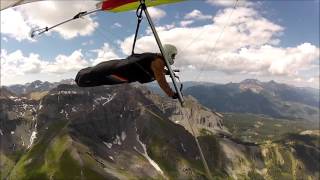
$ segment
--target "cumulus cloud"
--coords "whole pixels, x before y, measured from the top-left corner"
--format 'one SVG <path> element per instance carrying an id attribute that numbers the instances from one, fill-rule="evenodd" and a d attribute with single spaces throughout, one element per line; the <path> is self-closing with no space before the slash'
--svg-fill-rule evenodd
<path id="1" fill-rule="evenodd" d="M 7 9 L 1 12 L 1 33 L 7 35 L 20 41 L 26 39 L 30 40 L 29 36 L 31 29 L 38 28 L 49 27 L 54 25 L 74 16 L 81 11 L 89 9 L 94 9 L 96 2 L 92 1 L 85 1 L 81 3 L 75 3 L 71 1 L 45 1 L 43 2 L 39 2 L 22 5 L 13 9 Z M 58 32 L 63 38 L 68 39 L 73 38 L 79 36 L 84 36 L 92 34 L 98 26 L 98 24 L 90 15 L 83 18 L 78 19 L 58 27 L 52 30 L 51 32 Z"/>
<path id="2" fill-rule="evenodd" d="M 43 72 L 54 73 L 64 73 L 68 72 L 77 71 L 83 68 L 88 66 L 89 64 L 84 58 L 81 50 L 77 50 L 72 53 L 72 54 L 68 56 L 64 55 L 58 55 L 53 62 L 44 62 L 45 66 L 42 69 Z"/>
<path id="3" fill-rule="evenodd" d="M 8 42 L 8 39 L 6 37 L 2 37 L 2 40 L 6 42 Z"/>
<path id="4" fill-rule="evenodd" d="M 115 59 L 119 59 L 119 57 L 115 51 L 108 43 L 104 43 L 103 47 L 99 49 L 93 50 L 91 51 L 97 53 L 97 58 L 92 60 L 91 61 L 92 65 L 95 65 L 101 62 L 110 60 Z"/>
<path id="5" fill-rule="evenodd" d="M 148 7 L 148 11 L 152 19 L 157 21 L 166 16 L 166 12 L 163 10 L 159 8 L 154 7 L 150 7 L 149 9 Z"/>
<path id="6" fill-rule="evenodd" d="M 256 10 L 246 7 L 240 7 L 235 10 L 227 23 L 226 21 L 232 12 L 232 8 L 226 8 L 215 15 L 213 22 L 205 26 L 193 27 L 177 27 L 170 29 L 159 28 L 159 34 L 162 39 L 163 43 L 171 43 L 176 45 L 179 52 L 176 62 L 176 66 L 183 68 L 193 67 L 191 69 L 214 71 L 218 71 L 226 73 L 230 73 L 262 75 L 284 76 L 295 78 L 300 75 L 299 71 L 309 68 L 314 65 L 316 60 L 319 59 L 319 48 L 309 43 L 304 43 L 295 47 L 281 47 L 275 46 L 280 42 L 279 38 L 284 28 L 261 16 Z M 159 52 L 153 36 L 148 35 L 138 39 L 137 47 L 143 51 Z M 132 41 L 132 35 L 123 41 L 120 46 L 124 53 L 129 54 Z"/>
<path id="7" fill-rule="evenodd" d="M 117 22 L 113 24 L 112 27 L 113 28 L 121 28 L 122 26 L 123 25 Z"/>
<path id="8" fill-rule="evenodd" d="M 215 61 L 215 66 L 228 72 L 234 72 L 232 71 L 247 73 L 249 72 L 257 74 L 282 75 L 288 76 L 295 77 L 299 75 L 299 71 L 310 68 L 314 61 L 319 57 L 318 48 L 315 46 L 308 43 L 304 43 L 296 47 L 283 48 L 275 47 L 269 45 L 265 45 L 257 48 L 243 48 L 238 51 L 240 52 L 233 52 L 225 53 L 219 56 Z"/>
<path id="9" fill-rule="evenodd" d="M 1 52 L 1 65 L 2 75 L 6 76 L 10 75 L 10 76 L 27 74 L 30 73 L 40 73 L 43 65 L 43 63 L 40 59 L 40 55 L 32 53 L 25 57 L 21 50 L 14 51 L 13 53 L 8 53 L 6 50 L 2 49 Z"/>
<path id="10" fill-rule="evenodd" d="M 206 0 L 207 3 L 214 6 L 218 6 L 229 7 L 234 6 L 236 2 L 236 0 Z M 237 5 L 240 6 L 248 6 L 252 5 L 252 3 L 247 1 L 248 0 L 238 0 Z"/>
<path id="11" fill-rule="evenodd" d="M 184 19 L 189 19 L 202 20 L 206 20 L 214 18 L 210 15 L 205 15 L 200 11 L 196 9 L 191 12 L 185 15 Z"/>
<path id="12" fill-rule="evenodd" d="M 12 38 L 14 38 L 19 41 L 26 39 L 27 39 L 31 40 L 30 36 L 31 26 L 25 20 L 24 16 L 19 12 L 12 9 L 8 9 L 6 10 L 1 12 L 1 34 L 3 34 L 7 35 Z"/>
<path id="13" fill-rule="evenodd" d="M 180 24 L 182 27 L 186 27 L 194 23 L 194 21 L 192 20 L 184 20 L 186 21 L 181 21 Z"/>
<path id="14" fill-rule="evenodd" d="M 106 43 L 99 49 L 92 50 L 92 52 L 96 54 L 96 58 L 94 59 L 87 60 L 80 49 L 75 51 L 68 55 L 61 54 L 57 56 L 51 60 L 45 60 L 41 58 L 39 54 L 31 53 L 28 55 L 24 54 L 20 49 L 10 53 L 6 49 L 1 49 L 1 77 L 3 84 L 10 84 L 12 80 L 19 82 L 17 77 L 29 76 L 33 75 L 35 79 L 39 78 L 39 74 L 45 75 L 49 77 L 49 75 L 61 75 L 59 76 L 68 75 L 75 75 L 77 71 L 81 69 L 89 66 L 93 66 L 103 61 L 115 59 L 120 59 L 116 52 L 109 44 Z"/>
<path id="15" fill-rule="evenodd" d="M 82 42 L 81 44 L 82 46 L 93 45 L 94 44 L 94 40 L 90 40 L 86 42 Z"/>
<path id="16" fill-rule="evenodd" d="M 30 55 L 25 55 L 21 50 L 17 50 L 9 54 L 5 49 L 1 49 L 1 77 L 5 81 L 7 78 L 12 79 L 12 77 L 25 75 L 30 74 L 49 73 L 60 74 L 72 72 L 76 71 L 89 65 L 89 64 L 83 57 L 81 50 L 75 50 L 72 54 L 68 56 L 64 55 L 58 55 L 54 60 L 50 61 L 45 60 L 41 59 L 40 55 L 33 53 L 28 54 Z M 9 82 L 4 82 L 7 83 Z"/>

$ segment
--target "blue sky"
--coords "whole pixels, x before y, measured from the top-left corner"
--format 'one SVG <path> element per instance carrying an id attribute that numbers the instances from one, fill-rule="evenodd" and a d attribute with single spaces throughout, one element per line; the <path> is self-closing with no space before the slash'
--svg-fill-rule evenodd
<path id="1" fill-rule="evenodd" d="M 240 1 L 236 9 L 232 9 L 235 1 L 231 0 L 219 1 L 213 0 L 193 1 L 155 7 L 150 9 L 151 14 L 163 41 L 176 45 L 180 53 L 177 58 L 176 67 L 182 70 L 181 76 L 184 81 L 209 81 L 221 83 L 237 82 L 247 78 L 255 78 L 265 81 L 274 80 L 299 86 L 319 87 L 319 0 Z M 53 81 L 74 77 L 78 70 L 87 66 L 91 66 L 106 60 L 125 57 L 131 50 L 132 37 L 136 24 L 135 12 L 115 13 L 98 13 L 60 27 L 33 40 L 28 37 L 29 32 L 32 27 L 41 27 L 53 25 L 71 17 L 81 10 L 88 10 L 94 8 L 95 2 L 74 3 L 65 1 L 46 1 L 22 5 L 15 8 L 7 9 L 1 12 L 1 81 L 3 85 L 29 82 L 37 79 Z M 146 20 L 143 20 L 142 27 L 137 46 L 137 52 L 152 51 L 157 51 L 155 42 L 150 33 Z"/>

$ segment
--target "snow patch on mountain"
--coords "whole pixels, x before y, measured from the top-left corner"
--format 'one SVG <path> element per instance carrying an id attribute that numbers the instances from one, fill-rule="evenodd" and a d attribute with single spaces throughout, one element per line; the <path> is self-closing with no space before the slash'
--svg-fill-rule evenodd
<path id="1" fill-rule="evenodd" d="M 126 132 L 122 131 L 121 135 L 121 139 L 123 142 L 126 138 Z"/>
<path id="2" fill-rule="evenodd" d="M 103 142 L 103 144 L 105 144 L 110 150 L 112 147 L 112 143 Z"/>
<path id="3" fill-rule="evenodd" d="M 35 135 L 37 135 L 37 131 L 33 131 L 30 137 L 30 143 L 27 148 L 29 149 L 31 147 L 34 142 L 34 140 L 35 140 L 37 136 Z"/>
<path id="4" fill-rule="evenodd" d="M 163 171 L 162 171 L 160 167 L 156 162 L 151 159 L 147 153 L 146 145 L 141 142 L 139 138 L 139 135 L 137 135 L 136 139 L 143 149 L 143 152 L 139 152 L 134 146 L 134 149 L 144 156 L 149 162 L 160 174 L 166 178 Z"/>
<path id="5" fill-rule="evenodd" d="M 41 110 L 43 108 L 42 101 L 40 101 L 39 106 L 39 110 Z"/>
<path id="6" fill-rule="evenodd" d="M 121 136 L 116 135 L 116 137 L 113 141 L 113 144 L 116 145 L 117 144 L 118 145 L 122 145 L 122 143 L 120 137 Z"/>
<path id="7" fill-rule="evenodd" d="M 101 96 L 95 99 L 94 100 L 95 104 L 102 104 L 104 106 L 111 101 L 112 101 L 117 94 L 118 93 L 115 93 L 111 95 L 109 93 L 108 97 Z"/>

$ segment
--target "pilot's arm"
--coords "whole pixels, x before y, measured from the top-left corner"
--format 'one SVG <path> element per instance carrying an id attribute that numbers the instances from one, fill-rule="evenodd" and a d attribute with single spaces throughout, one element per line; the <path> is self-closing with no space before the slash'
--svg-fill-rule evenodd
<path id="1" fill-rule="evenodd" d="M 158 57 L 156 60 L 152 61 L 151 65 L 151 69 L 153 70 L 155 77 L 155 78 L 157 81 L 162 90 L 170 97 L 173 97 L 175 94 L 173 90 L 171 88 L 166 80 L 165 75 L 166 72 L 164 68 L 165 68 L 165 65 L 164 60 Z"/>

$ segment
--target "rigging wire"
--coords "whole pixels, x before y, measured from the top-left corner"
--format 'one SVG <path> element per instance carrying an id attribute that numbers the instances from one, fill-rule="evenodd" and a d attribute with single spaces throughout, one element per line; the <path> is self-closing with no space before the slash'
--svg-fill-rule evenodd
<path id="1" fill-rule="evenodd" d="M 206 160 L 201 147 L 194 130 L 192 125 L 189 119 L 188 118 L 188 122 L 191 129 L 191 132 L 195 141 L 201 157 L 201 160 L 203 164 L 207 174 L 207 178 L 210 180 L 213 180 L 213 177 L 212 176 Z M 166 121 L 163 118 L 154 112 L 147 108 L 144 109 L 146 110 L 151 114 L 159 119 L 163 121 Z M 193 115 L 193 111 L 191 111 L 192 116 Z"/>
<path id="2" fill-rule="evenodd" d="M 210 49 L 212 49 L 210 53 L 207 57 L 205 61 L 202 63 L 199 74 L 196 76 L 194 81 L 198 81 L 201 76 L 202 72 L 203 74 L 205 64 L 207 64 L 207 63 L 212 55 L 213 55 L 214 51 L 215 48 L 218 43 L 218 42 L 221 38 L 225 30 L 230 24 L 230 20 L 234 12 L 237 7 L 239 0 L 236 0 L 236 1 L 233 7 L 232 11 L 229 16 L 222 30 L 215 41 L 213 47 Z"/>
<path id="3" fill-rule="evenodd" d="M 225 30 L 229 25 L 229 22 L 233 14 L 235 9 L 237 8 L 239 0 L 235 0 L 236 2 L 234 4 L 233 9 L 228 17 L 226 22 L 218 36 L 216 40 L 215 41 L 214 45 L 211 52 L 210 53 L 207 57 L 204 63 L 202 63 L 199 74 L 196 76 L 195 81 L 199 80 L 200 77 L 204 70 L 204 66 L 209 60 L 213 53 L 213 50 L 218 42 L 221 38 Z M 146 107 L 153 106 L 156 104 L 151 104 L 149 105 L 145 105 Z M 197 38 L 201 36 L 202 35 L 202 31 L 198 36 L 196 36 Z M 196 39 L 192 39 L 191 42 L 192 42 Z M 184 50 L 185 49 L 181 50 L 184 51 Z M 192 43 L 187 43 L 190 44 Z M 168 104 L 170 104 L 169 102 Z"/>
<path id="4" fill-rule="evenodd" d="M 102 28 L 97 27 L 99 28 L 96 28 L 98 33 L 98 35 L 99 33 L 101 37 L 105 38 L 109 37 L 107 36 L 109 35 L 114 38 L 117 39 L 121 39 L 123 38 L 113 32 L 108 30 L 108 28 L 102 24 L 98 25 Z M 90 21 L 87 17 L 83 17 L 83 19 L 87 20 L 89 23 Z M 143 50 L 139 47 L 136 47 L 136 49 L 137 49 L 141 51 Z M 106 32 L 102 31 L 104 30 L 108 31 Z M 103 58 L 101 57 L 96 57 L 99 58 Z"/>
<path id="5" fill-rule="evenodd" d="M 196 135 L 192 124 L 189 118 L 187 118 L 187 121 L 190 127 L 191 131 L 192 134 L 197 145 L 201 158 L 201 160 L 206 171 L 207 176 L 209 180 L 213 179 L 206 159 L 203 153 L 203 151 Z M 222 30 L 218 36 L 216 40 L 212 49 L 213 49 L 210 53 L 205 61 L 201 66 L 200 71 L 198 75 L 195 79 L 198 80 L 198 79 L 203 71 L 203 68 L 204 66 L 212 55 L 215 48 L 218 42 L 222 36 L 227 26 L 229 26 L 229 22 L 233 14 L 233 13 L 237 6 L 239 0 L 236 0 L 232 11 L 229 16 L 227 20 L 227 22 L 224 26 Z M 194 113 L 192 109 L 191 110 L 191 116 Z M 193 39 L 189 44 L 194 43 L 192 42 L 196 39 Z M 196 38 L 200 37 L 202 33 L 201 34 L 196 37 Z M 154 104 L 150 105 L 147 105 L 149 106 L 156 105 Z M 146 107 L 148 107 L 147 106 L 143 106 Z"/>
<path id="6" fill-rule="evenodd" d="M 205 168 L 207 175 L 209 179 L 213 179 L 205 157 L 203 153 L 202 149 L 196 135 L 193 127 L 191 123 L 189 118 L 187 118 L 187 121 L 189 125 L 193 136 L 200 154 L 202 162 Z M 39 35 L 53 28 L 70 21 L 77 18 L 81 17 L 85 14 L 90 14 L 98 11 L 100 10 L 94 10 L 96 11 L 86 12 L 80 13 L 73 18 L 74 19 L 67 20 L 63 22 L 49 28 L 48 27 L 34 31 L 34 33 L 38 32 L 36 33 L 38 34 L 32 34 L 32 36 L 37 35 Z M 222 32 L 219 35 L 215 42 L 214 47 L 215 47 L 218 41 L 221 37 L 227 25 L 226 24 L 223 28 Z M 204 65 L 212 55 L 213 51 L 209 54 L 209 55 L 205 62 L 205 63 L 202 64 L 202 67 L 205 66 Z M 232 14 L 237 5 L 238 1 L 239 0 L 236 0 L 236 2 L 232 12 L 228 20 L 229 21 Z M 156 114 L 153 113 L 148 110 L 150 113 L 159 118 L 162 119 L 161 117 Z M 202 32 L 201 34 L 191 41 L 189 44 L 193 43 L 194 40 L 201 36 Z M 200 77 L 200 76 L 203 71 L 203 67 L 201 70 L 197 78 L 196 79 Z M 191 114 L 193 115 L 193 110 L 191 110 Z M 146 72 L 143 68 L 141 69 Z M 155 105 L 156 104 L 152 104 L 151 106 Z M 142 107 L 146 107 L 148 106 L 144 106 Z M 148 75 L 150 75 L 149 72 Z"/>
<path id="7" fill-rule="evenodd" d="M 199 142 L 192 124 L 189 118 L 187 118 L 188 126 L 189 124 L 190 129 L 195 141 L 200 154 L 201 160 L 205 169 L 207 176 L 208 179 L 213 179 L 208 165 L 201 146 Z M 217 39 L 216 40 L 212 49 L 214 49 L 218 41 L 219 41 L 223 34 L 226 28 L 229 23 L 231 17 L 233 13 L 237 6 L 239 0 L 236 0 L 235 4 L 231 13 L 228 18 L 227 22 L 224 26 Z M 159 116 L 149 111 L 147 108 L 147 107 L 156 106 L 156 104 L 152 104 L 148 105 L 145 105 L 141 107 L 137 108 L 139 109 L 144 108 L 146 109 L 152 114 L 158 118 L 163 120 L 164 119 Z M 212 50 L 211 52 L 208 56 L 205 62 L 202 64 L 200 72 L 196 78 L 197 79 L 198 79 L 203 71 L 203 67 L 204 65 L 209 59 L 212 56 L 213 52 Z M 137 35 L 137 31 L 138 31 L 136 28 L 136 34 L 134 39 L 134 43 L 132 52 L 134 52 L 135 43 Z M 199 33 L 201 34 L 197 36 L 188 44 L 192 44 L 194 40 L 201 36 L 202 33 Z M 194 112 L 191 108 L 191 115 L 192 117 Z M 146 72 L 143 67 L 142 70 Z M 135 109 L 131 110 L 129 111 L 135 111 Z M 150 76 L 149 71 L 147 74 Z M 168 105 L 170 104 L 168 103 L 167 103 Z"/>

